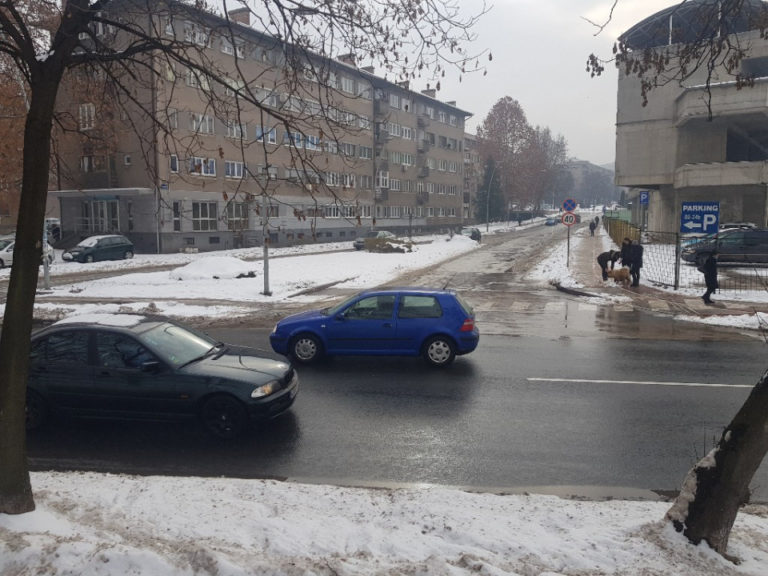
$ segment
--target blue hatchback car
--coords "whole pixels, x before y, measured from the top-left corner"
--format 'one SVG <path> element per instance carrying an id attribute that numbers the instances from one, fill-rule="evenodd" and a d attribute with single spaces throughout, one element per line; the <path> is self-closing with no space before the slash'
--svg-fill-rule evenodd
<path id="1" fill-rule="evenodd" d="M 455 292 L 448 290 L 435 290 L 423 288 L 389 288 L 361 292 L 330 308 L 305 312 L 289 316 L 277 323 L 270 337 L 271 345 L 275 352 L 292 357 L 297 363 L 309 364 L 323 356 L 344 355 L 383 355 L 422 356 L 431 365 L 439 367 L 449 365 L 456 356 L 472 352 L 478 346 L 479 334 L 472 308 Z"/>

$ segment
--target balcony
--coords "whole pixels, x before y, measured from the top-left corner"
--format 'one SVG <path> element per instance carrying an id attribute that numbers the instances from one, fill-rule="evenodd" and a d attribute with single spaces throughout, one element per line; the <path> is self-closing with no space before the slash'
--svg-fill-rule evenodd
<path id="1" fill-rule="evenodd" d="M 422 128 L 424 128 L 430 125 L 430 119 L 428 116 L 424 115 L 419 115 L 417 118 L 417 127 Z"/>
<path id="2" fill-rule="evenodd" d="M 387 101 L 383 100 L 375 100 L 374 105 L 374 114 L 378 116 L 382 115 L 386 115 L 389 111 L 389 105 Z"/>
<path id="3" fill-rule="evenodd" d="M 384 202 L 388 201 L 389 197 L 389 190 L 384 188 L 377 188 L 375 191 L 375 200 L 377 201 Z"/>
<path id="4" fill-rule="evenodd" d="M 418 177 L 421 178 L 428 178 L 430 174 L 430 168 L 425 166 L 424 166 L 419 170 Z"/>
<path id="5" fill-rule="evenodd" d="M 734 81 L 711 85 L 711 108 L 713 115 L 718 117 L 755 114 L 768 115 L 768 80 L 756 80 L 754 87 L 738 89 Z M 708 96 L 703 85 L 686 89 L 677 100 L 675 121 L 678 126 L 692 119 L 707 119 L 709 112 L 707 105 Z"/>
<path id="6" fill-rule="evenodd" d="M 686 164 L 676 169 L 674 177 L 674 187 L 679 188 L 719 186 L 749 186 L 768 181 L 768 162 L 762 161 L 755 162 L 736 162 L 714 163 Z"/>
<path id="7" fill-rule="evenodd" d="M 417 195 L 416 199 L 418 204 L 420 205 L 424 205 L 429 203 L 429 195 L 426 191 L 422 191 L 417 193 Z"/>

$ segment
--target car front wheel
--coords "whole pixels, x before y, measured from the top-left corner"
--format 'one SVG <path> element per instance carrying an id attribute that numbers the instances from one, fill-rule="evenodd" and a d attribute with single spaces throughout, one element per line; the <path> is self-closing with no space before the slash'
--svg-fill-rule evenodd
<path id="1" fill-rule="evenodd" d="M 448 338 L 441 336 L 436 336 L 429 339 L 425 344 L 423 350 L 423 358 L 431 365 L 437 367 L 447 366 L 455 359 L 455 351 L 453 343 Z"/>
<path id="2" fill-rule="evenodd" d="M 87 255 L 85 258 L 85 262 L 89 263 L 93 263 L 94 262 L 94 258 L 93 255 Z"/>
<path id="3" fill-rule="evenodd" d="M 207 432 L 218 438 L 225 439 L 230 439 L 239 436 L 245 428 L 247 423 L 247 415 L 245 407 L 239 401 L 232 397 L 220 395 L 208 399 L 203 406 L 201 412 L 201 421 Z"/>
<path id="4" fill-rule="evenodd" d="M 124 255 L 124 259 L 132 259 L 134 255 L 132 251 L 126 251 Z"/>
<path id="5" fill-rule="evenodd" d="M 308 364 L 317 360 L 322 354 L 322 346 L 318 338 L 310 334 L 301 334 L 292 341 L 291 350 L 291 356 L 298 362 L 304 364 Z"/>

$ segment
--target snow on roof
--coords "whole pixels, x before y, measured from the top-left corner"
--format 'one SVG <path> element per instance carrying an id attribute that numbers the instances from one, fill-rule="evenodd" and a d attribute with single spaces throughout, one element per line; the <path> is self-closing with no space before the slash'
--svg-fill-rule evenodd
<path id="1" fill-rule="evenodd" d="M 99 313 L 92 313 L 90 314 L 83 314 L 71 316 L 58 321 L 55 325 L 71 323 L 81 323 L 96 324 L 117 327 L 129 327 L 136 326 L 147 318 L 141 315 L 115 313 L 117 314 Z"/>

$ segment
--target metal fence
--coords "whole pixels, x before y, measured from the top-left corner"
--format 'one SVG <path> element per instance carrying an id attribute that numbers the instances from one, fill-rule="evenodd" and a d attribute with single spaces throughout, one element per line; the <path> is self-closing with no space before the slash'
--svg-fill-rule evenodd
<path id="1" fill-rule="evenodd" d="M 686 240 L 679 233 L 643 231 L 623 219 L 604 217 L 602 222 L 610 237 L 617 246 L 621 246 L 622 241 L 626 236 L 634 242 L 640 242 L 644 247 L 642 277 L 645 282 L 667 287 L 680 288 L 702 288 L 704 284 L 703 274 L 699 272 L 695 264 L 685 262 L 679 258 L 680 247 Z M 727 264 L 721 263 L 718 267 L 718 280 L 720 292 L 727 291 L 739 292 L 750 291 L 768 292 L 768 264 Z"/>

